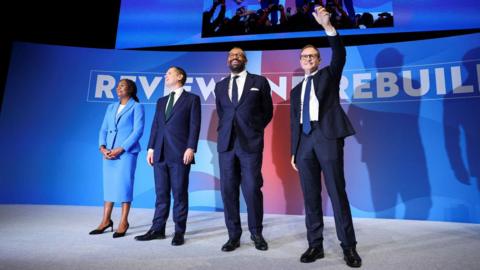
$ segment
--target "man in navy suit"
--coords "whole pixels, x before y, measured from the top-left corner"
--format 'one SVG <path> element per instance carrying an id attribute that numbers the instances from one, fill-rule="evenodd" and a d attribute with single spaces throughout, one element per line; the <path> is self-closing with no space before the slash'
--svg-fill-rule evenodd
<path id="1" fill-rule="evenodd" d="M 147 160 L 150 165 L 154 167 L 155 187 L 156 195 L 155 212 L 151 228 L 146 234 L 134 237 L 137 240 L 142 241 L 165 238 L 165 228 L 169 213 L 170 205 L 170 193 L 173 193 L 174 202 L 173 209 L 173 219 L 175 223 L 175 233 L 171 244 L 175 246 L 184 244 L 184 240 L 188 211 L 188 190 L 190 166 L 194 161 L 194 155 L 196 151 L 199 137 L 201 118 L 200 98 L 196 95 L 187 92 L 183 89 L 187 76 L 184 70 L 178 67 L 169 68 L 165 77 L 165 85 L 170 91 L 169 95 L 161 98 L 157 101 L 156 112 L 152 125 L 148 149 Z"/>
<path id="2" fill-rule="evenodd" d="M 239 191 L 241 187 L 247 207 L 249 231 L 257 249 L 262 250 L 267 250 L 268 246 L 262 234 L 263 226 L 263 195 L 261 189 L 263 182 L 261 171 L 264 142 L 264 129 L 272 119 L 273 109 L 270 86 L 266 78 L 261 76 L 248 73 L 245 68 L 247 57 L 242 49 L 236 47 L 229 51 L 227 63 L 231 71 L 230 75 L 216 84 L 215 90 L 217 114 L 219 118 L 217 149 L 219 153 L 221 195 L 223 200 L 225 220 L 229 235 L 229 239 L 222 247 L 222 251 L 234 251 L 240 244 L 240 238 L 242 233 L 239 209 Z"/>
<path id="3" fill-rule="evenodd" d="M 308 263 L 324 257 L 323 242 L 323 219 L 321 189 L 321 172 L 323 171 L 325 184 L 332 203 L 336 228 L 337 236 L 341 243 L 346 263 L 352 267 L 361 267 L 361 259 L 356 251 L 356 241 L 348 198 L 345 189 L 345 184 L 343 162 L 343 154 L 344 138 L 355 133 L 351 124 L 341 106 L 339 100 L 339 85 L 346 59 L 346 51 L 339 36 L 329 20 L 330 14 L 322 7 L 317 7 L 313 14 L 315 19 L 325 29 L 332 51 L 332 58 L 329 66 L 319 70 L 320 56 L 318 49 L 312 45 L 307 45 L 301 50 L 300 61 L 301 66 L 305 73 L 305 79 L 291 91 L 291 148 L 292 158 L 291 162 L 294 169 L 298 170 L 304 198 L 306 218 L 307 236 L 309 247 L 300 258 L 301 262 Z"/>

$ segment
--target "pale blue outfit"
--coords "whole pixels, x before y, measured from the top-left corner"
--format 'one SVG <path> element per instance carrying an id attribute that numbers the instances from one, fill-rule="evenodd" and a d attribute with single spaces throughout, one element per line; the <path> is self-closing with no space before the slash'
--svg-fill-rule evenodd
<path id="1" fill-rule="evenodd" d="M 121 106 L 119 102 L 111 104 L 108 106 L 99 134 L 99 146 L 104 145 L 108 149 L 113 149 L 117 147 L 121 147 L 126 151 L 113 160 L 103 159 L 103 179 L 104 201 L 113 202 L 131 202 L 133 198 L 133 192 L 134 178 L 138 154 L 141 149 L 139 142 L 144 130 L 144 107 L 130 98 L 125 107 Z M 120 111 L 118 107 L 123 107 Z"/>

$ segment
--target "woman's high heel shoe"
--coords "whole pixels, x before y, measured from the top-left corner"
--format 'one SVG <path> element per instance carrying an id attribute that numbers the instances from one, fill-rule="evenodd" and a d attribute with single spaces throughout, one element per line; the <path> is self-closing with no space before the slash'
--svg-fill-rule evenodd
<path id="1" fill-rule="evenodd" d="M 120 232 L 116 231 L 113 235 L 113 238 L 117 238 L 125 236 L 126 233 L 129 227 L 129 223 L 127 221 L 127 226 L 124 232 Z"/>
<path id="2" fill-rule="evenodd" d="M 112 233 L 113 231 L 113 222 L 114 221 L 110 220 L 109 224 L 106 226 L 100 229 L 96 229 L 91 231 L 89 234 L 92 235 L 102 234 L 106 229 L 111 228 Z"/>

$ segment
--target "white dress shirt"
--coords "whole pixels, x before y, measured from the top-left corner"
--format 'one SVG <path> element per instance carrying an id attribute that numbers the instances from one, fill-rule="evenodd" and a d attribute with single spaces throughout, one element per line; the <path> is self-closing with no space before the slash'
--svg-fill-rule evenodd
<path id="1" fill-rule="evenodd" d="M 243 90 L 245 83 L 247 74 L 246 70 L 243 70 L 243 71 L 237 74 L 235 74 L 231 73 L 229 84 L 228 93 L 228 95 L 231 101 L 232 101 L 232 93 L 233 77 L 235 76 L 239 76 L 236 80 L 237 85 L 238 89 L 238 102 L 242 96 Z"/>
<path id="2" fill-rule="evenodd" d="M 319 111 L 319 102 L 316 96 L 314 86 L 314 82 L 312 77 L 311 82 L 311 87 L 309 103 L 310 121 L 318 121 Z M 300 123 L 303 124 L 303 108 L 304 98 L 307 81 L 308 76 L 314 76 L 318 71 L 318 70 L 308 75 L 306 74 L 304 79 L 302 83 L 301 98 Z"/>

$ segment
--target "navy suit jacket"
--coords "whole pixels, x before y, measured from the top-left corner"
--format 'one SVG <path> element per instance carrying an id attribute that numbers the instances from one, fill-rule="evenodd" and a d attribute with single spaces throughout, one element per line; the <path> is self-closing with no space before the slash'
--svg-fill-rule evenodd
<path id="1" fill-rule="evenodd" d="M 346 137 L 354 134 L 355 132 L 348 118 L 340 105 L 339 90 L 339 86 L 342 73 L 346 60 L 346 51 L 339 35 L 334 36 L 327 36 L 328 40 L 332 49 L 332 57 L 330 65 L 318 71 L 313 78 L 313 83 L 316 96 L 319 102 L 319 128 L 326 139 L 337 139 Z M 293 88 L 290 95 L 291 101 L 290 119 L 291 121 L 291 154 L 296 156 L 302 130 L 300 124 L 301 99 L 302 81 L 297 86 Z"/>
<path id="2" fill-rule="evenodd" d="M 168 96 L 160 98 L 157 102 L 155 115 L 152 125 L 150 137 L 148 145 L 148 149 L 154 149 L 154 162 L 159 162 L 161 155 L 165 148 L 169 149 L 164 158 L 167 161 L 183 163 L 183 155 L 187 148 L 192 148 L 196 152 L 198 143 L 201 121 L 200 97 L 196 95 L 188 92 L 184 90 L 176 102 L 168 119 L 166 119 L 165 111 L 168 99 Z"/>
<path id="3" fill-rule="evenodd" d="M 228 91 L 230 76 L 225 78 L 216 84 L 215 89 L 216 103 L 216 107 L 219 118 L 217 152 L 224 152 L 228 150 L 231 138 L 232 130 L 235 125 L 235 133 L 243 150 L 250 153 L 262 152 L 264 144 L 264 129 L 272 119 L 273 113 L 273 108 L 270 85 L 265 77 L 247 73 L 243 91 L 237 106 L 235 108 L 228 95 Z"/>

